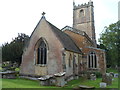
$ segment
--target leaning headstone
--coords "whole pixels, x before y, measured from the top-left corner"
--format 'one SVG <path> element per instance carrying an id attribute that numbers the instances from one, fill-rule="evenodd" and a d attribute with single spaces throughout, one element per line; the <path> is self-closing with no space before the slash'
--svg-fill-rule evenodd
<path id="1" fill-rule="evenodd" d="M 90 77 L 91 80 L 96 80 L 96 75 L 95 74 L 91 74 Z"/>
<path id="2" fill-rule="evenodd" d="M 118 78 L 118 73 L 115 73 L 114 76 L 114 78 Z"/>
<path id="3" fill-rule="evenodd" d="M 114 77 L 114 73 L 112 72 L 108 73 L 112 76 L 112 79 Z"/>
<path id="4" fill-rule="evenodd" d="M 106 83 L 102 82 L 100 82 L 100 88 L 106 88 Z"/>
<path id="5" fill-rule="evenodd" d="M 103 75 L 102 78 L 102 82 L 104 82 L 108 84 L 106 85 L 111 85 L 112 83 L 112 76 L 108 73 L 107 73 Z"/>

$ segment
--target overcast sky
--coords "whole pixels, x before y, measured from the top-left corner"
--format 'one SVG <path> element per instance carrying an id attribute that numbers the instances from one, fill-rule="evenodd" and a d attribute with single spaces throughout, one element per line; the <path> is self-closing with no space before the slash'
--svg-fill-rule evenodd
<path id="1" fill-rule="evenodd" d="M 46 14 L 45 16 L 47 20 L 56 26 L 60 29 L 67 25 L 70 26 L 72 26 L 73 8 L 73 0 L 0 0 L 0 45 L 5 43 L 6 42 L 10 42 L 12 39 L 13 38 L 17 37 L 18 33 L 24 33 L 28 35 L 30 35 L 34 29 L 41 17 L 41 13 L 44 11 Z M 120 0 L 92 0 L 94 5 L 94 6 L 95 26 L 97 39 L 99 38 L 99 34 L 103 31 L 104 27 L 109 25 L 109 24 L 117 22 L 118 18 L 118 1 L 120 1 Z M 84 3 L 88 3 L 89 0 L 74 0 L 76 4 L 76 5 Z"/>

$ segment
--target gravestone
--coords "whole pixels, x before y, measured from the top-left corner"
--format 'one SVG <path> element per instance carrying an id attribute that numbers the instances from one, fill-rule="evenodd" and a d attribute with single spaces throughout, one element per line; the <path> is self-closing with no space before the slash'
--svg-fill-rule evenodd
<path id="1" fill-rule="evenodd" d="M 7 71 L 5 72 L 0 72 L 0 73 L 2 76 L 2 78 L 11 79 L 15 79 L 17 77 L 17 73 L 19 72 L 13 71 Z"/>
<path id="2" fill-rule="evenodd" d="M 118 78 L 118 73 L 115 73 L 114 76 L 114 78 Z"/>
<path id="3" fill-rule="evenodd" d="M 91 74 L 90 77 L 91 80 L 96 80 L 96 75 L 95 74 Z"/>
<path id="4" fill-rule="evenodd" d="M 100 88 L 106 88 L 106 83 L 102 82 L 100 84 Z"/>
<path id="5" fill-rule="evenodd" d="M 110 74 L 112 77 L 113 78 L 114 77 L 114 73 L 112 72 L 110 72 Z"/>
<path id="6" fill-rule="evenodd" d="M 111 85 L 112 83 L 112 77 L 109 73 L 105 73 L 107 74 L 102 75 L 102 82 L 104 82 L 108 84 L 106 85 Z"/>
<path id="7" fill-rule="evenodd" d="M 93 90 L 96 88 L 93 86 L 89 86 L 83 85 L 79 85 L 79 90 L 90 90 L 88 89 Z"/>

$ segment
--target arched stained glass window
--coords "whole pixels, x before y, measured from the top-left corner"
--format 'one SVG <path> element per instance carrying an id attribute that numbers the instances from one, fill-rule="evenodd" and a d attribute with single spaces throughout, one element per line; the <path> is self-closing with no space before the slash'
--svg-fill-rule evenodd
<path id="1" fill-rule="evenodd" d="M 42 39 L 42 42 L 41 40 L 38 48 L 37 51 L 37 64 L 47 64 L 47 48 L 45 43 Z"/>

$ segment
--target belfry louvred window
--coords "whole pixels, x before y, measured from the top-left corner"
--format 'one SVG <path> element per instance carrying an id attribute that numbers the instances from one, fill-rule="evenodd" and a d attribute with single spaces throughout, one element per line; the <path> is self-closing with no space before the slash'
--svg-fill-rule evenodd
<path id="1" fill-rule="evenodd" d="M 95 52 L 90 52 L 88 56 L 88 68 L 97 68 L 97 58 Z"/>
<path id="2" fill-rule="evenodd" d="M 39 46 L 37 50 L 37 64 L 47 64 L 47 50 L 46 45 L 44 41 L 41 41 Z"/>

